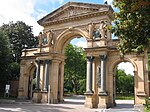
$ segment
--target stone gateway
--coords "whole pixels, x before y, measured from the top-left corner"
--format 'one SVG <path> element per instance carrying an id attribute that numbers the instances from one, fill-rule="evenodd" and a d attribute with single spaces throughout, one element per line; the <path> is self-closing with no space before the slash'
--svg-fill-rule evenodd
<path id="1" fill-rule="evenodd" d="M 56 103 L 64 101 L 63 94 L 64 86 L 63 88 L 64 78 L 64 68 L 65 60 L 64 49 L 69 42 L 74 38 L 79 37 L 84 37 L 87 42 L 87 47 L 85 50 L 87 57 L 86 91 L 85 96 L 85 106 L 91 108 L 104 108 L 111 107 L 115 105 L 115 83 L 114 85 L 115 70 L 116 66 L 121 62 L 130 62 L 134 67 L 134 85 L 135 105 L 145 104 L 145 97 L 149 95 L 148 72 L 148 61 L 147 52 L 139 55 L 133 53 L 122 56 L 116 48 L 117 44 L 119 43 L 119 39 L 112 39 L 111 34 L 106 27 L 111 24 L 111 23 L 114 18 L 113 14 L 113 10 L 111 6 L 107 4 L 95 4 L 75 2 L 69 2 L 47 15 L 38 21 L 39 24 L 44 27 L 44 31 L 39 34 L 39 44 L 37 48 L 31 49 L 27 49 L 23 50 L 21 60 L 20 75 L 18 95 L 18 98 L 22 99 L 31 98 L 35 102 L 45 102 Z"/>

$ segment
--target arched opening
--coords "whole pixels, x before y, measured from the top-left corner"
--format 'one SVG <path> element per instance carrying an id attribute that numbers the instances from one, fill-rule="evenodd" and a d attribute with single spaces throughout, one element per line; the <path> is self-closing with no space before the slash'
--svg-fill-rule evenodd
<path id="1" fill-rule="evenodd" d="M 73 100 L 71 99 L 76 99 L 75 101 L 81 100 L 78 102 L 82 102 L 83 105 L 84 101 L 84 96 L 86 85 L 86 62 L 85 58 L 84 49 L 80 46 L 84 44 L 86 46 L 88 46 L 84 43 L 86 43 L 85 35 L 79 30 L 75 29 L 75 30 L 65 32 L 65 36 L 64 34 L 59 34 L 63 36 L 58 38 L 63 39 L 58 43 L 60 47 L 56 49 L 60 51 L 66 57 L 64 67 L 64 87 L 63 86 L 64 93 L 64 97 L 66 102 L 69 101 L 69 102 Z M 58 81 L 58 88 L 61 88 L 60 81 Z M 58 76 L 58 79 L 61 80 L 61 78 L 62 77 Z M 61 71 L 61 67 L 62 67 L 60 64 L 60 70 L 58 71 Z M 58 96 L 59 98 L 59 94 L 58 92 Z M 79 94 L 80 96 L 80 97 L 78 96 Z M 83 44 L 80 44 L 81 43 Z"/>
<path id="2" fill-rule="evenodd" d="M 65 51 L 66 60 L 65 61 L 64 80 L 64 95 L 67 96 L 65 102 L 72 98 L 79 100 L 80 98 L 80 102 L 84 103 L 84 95 L 86 88 L 86 62 L 84 50 L 83 47 L 85 47 L 86 46 L 84 43 L 87 43 L 85 42 L 86 40 L 82 37 L 80 38 L 76 38 L 72 39 L 68 45 L 66 46 Z M 68 96 L 71 96 L 70 99 Z M 83 44 L 85 45 L 85 46 L 83 46 Z M 81 42 L 82 44 L 80 44 Z"/>
<path id="3" fill-rule="evenodd" d="M 28 83 L 28 96 L 27 94 L 28 99 L 32 99 L 33 95 L 33 92 L 35 88 L 36 72 L 36 66 L 34 65 L 33 64 L 29 72 Z"/>
<path id="4" fill-rule="evenodd" d="M 87 32 L 86 31 L 82 31 L 81 29 L 74 28 L 70 28 L 64 31 L 57 37 L 58 39 L 55 44 L 54 49 L 54 51 L 64 54 L 64 52 L 65 48 L 72 39 L 77 38 L 84 37 L 86 39 L 90 38 L 87 36 L 89 36 Z"/>
<path id="5" fill-rule="evenodd" d="M 126 62 L 120 62 L 116 64 L 114 71 L 114 101 L 115 105 L 119 108 L 133 108 L 134 104 L 134 93 L 135 85 L 134 87 L 135 83 L 134 85 L 135 78 L 134 73 L 134 67 L 132 63 L 128 61 Z"/>

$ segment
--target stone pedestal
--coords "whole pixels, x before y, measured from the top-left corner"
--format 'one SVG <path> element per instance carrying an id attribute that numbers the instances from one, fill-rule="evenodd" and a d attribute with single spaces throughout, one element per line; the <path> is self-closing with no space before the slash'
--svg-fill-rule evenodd
<path id="1" fill-rule="evenodd" d="M 99 93 L 99 101 L 98 108 L 106 109 L 107 107 L 107 97 L 108 97 L 106 93 Z"/>
<path id="2" fill-rule="evenodd" d="M 23 92 L 23 88 L 19 88 L 18 91 L 18 97 L 16 98 L 21 99 L 25 99 L 24 95 L 23 94 L 24 90 Z"/>
<path id="3" fill-rule="evenodd" d="M 99 45 L 102 46 L 107 46 L 107 39 L 106 38 L 102 38 L 101 40 L 100 38 L 100 42 Z"/>
<path id="4" fill-rule="evenodd" d="M 46 91 L 42 92 L 42 97 L 41 102 L 44 103 L 48 103 L 48 93 L 49 92 Z"/>
<path id="5" fill-rule="evenodd" d="M 146 94 L 143 92 L 137 92 L 135 99 L 135 105 L 145 104 L 146 102 L 145 103 Z"/>
<path id="6" fill-rule="evenodd" d="M 42 93 L 40 92 L 34 92 L 33 95 L 32 102 L 36 103 L 40 103 L 42 98 Z"/>
<path id="7" fill-rule="evenodd" d="M 134 107 L 135 109 L 141 111 L 139 112 L 144 112 L 144 108 L 143 104 L 137 104 L 139 105 L 134 105 Z"/>
<path id="8" fill-rule="evenodd" d="M 86 94 L 85 92 L 85 107 L 91 108 L 95 108 L 94 107 L 93 94 Z"/>

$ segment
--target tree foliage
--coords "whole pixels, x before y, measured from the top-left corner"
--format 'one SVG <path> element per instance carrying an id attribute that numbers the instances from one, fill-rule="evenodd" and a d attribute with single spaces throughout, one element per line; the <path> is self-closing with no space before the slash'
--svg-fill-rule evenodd
<path id="1" fill-rule="evenodd" d="M 149 47 L 150 41 L 150 34 L 149 36 L 150 28 L 150 13 L 149 15 L 150 9 L 150 1 L 148 0 L 114 0 L 114 6 L 118 8 L 119 10 L 120 11 L 115 13 L 115 18 L 114 25 L 111 29 L 113 33 L 121 39 L 118 47 L 119 49 L 123 54 L 132 52 L 141 53 L 146 49 Z"/>
<path id="2" fill-rule="evenodd" d="M 36 47 L 37 43 L 37 38 L 35 38 L 32 31 L 32 27 L 27 25 L 24 22 L 20 21 L 15 22 L 17 23 L 9 22 L 9 24 L 3 24 L 0 28 L 9 38 L 10 46 L 11 50 L 12 48 L 12 53 L 13 61 L 18 63 L 20 62 L 20 58 L 22 50 L 26 48 L 31 48 Z"/>
<path id="3" fill-rule="evenodd" d="M 1 31 L 0 32 L 0 80 L 1 78 L 0 85 L 1 89 L 0 90 L 1 90 L 5 89 L 3 88 L 5 83 L 6 83 L 8 77 L 9 71 L 10 56 L 10 52 L 9 45 L 8 37 Z"/>
<path id="4" fill-rule="evenodd" d="M 67 58 L 65 62 L 66 62 L 65 67 L 65 73 L 64 86 L 66 90 L 67 88 L 67 91 L 74 92 L 76 94 L 78 94 L 78 92 L 83 93 L 85 92 L 85 87 L 86 87 L 85 83 L 86 75 L 86 64 L 85 55 L 83 49 L 83 48 L 71 45 L 70 43 L 66 48 L 65 50 L 65 54 Z"/>
<path id="5" fill-rule="evenodd" d="M 129 74 L 127 75 L 124 70 L 120 69 L 117 69 L 116 74 L 116 92 L 119 93 L 124 93 L 129 94 L 130 93 L 134 93 L 134 76 L 133 76 Z"/>
<path id="6" fill-rule="evenodd" d="M 31 48 L 36 47 L 38 43 L 37 38 L 35 38 L 32 31 L 32 27 L 27 25 L 23 22 L 21 21 L 19 21 L 15 23 L 11 22 L 8 23 L 10 24 L 4 24 L 0 27 L 0 31 L 2 31 L 8 38 L 7 40 L 9 44 L 8 46 L 10 49 L 10 57 L 7 59 L 10 59 L 10 61 L 8 65 L 6 66 L 9 66 L 9 80 L 13 79 L 17 79 L 19 78 L 20 64 L 20 59 L 22 52 L 23 49 L 27 48 Z M 5 45 L 5 43 L 2 43 L 2 45 Z M 5 56 L 4 53 L 3 56 Z"/>

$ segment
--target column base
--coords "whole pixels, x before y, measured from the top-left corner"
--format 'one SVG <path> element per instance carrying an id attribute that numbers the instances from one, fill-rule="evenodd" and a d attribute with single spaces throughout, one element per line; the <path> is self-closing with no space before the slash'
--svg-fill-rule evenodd
<path id="1" fill-rule="evenodd" d="M 84 103 L 85 107 L 91 108 L 94 108 L 95 107 L 94 104 L 93 97 L 93 93 L 89 92 L 86 92 L 85 95 L 86 95 L 85 98 L 85 105 Z"/>
<path id="2" fill-rule="evenodd" d="M 34 92 L 40 92 L 42 90 L 38 89 L 36 89 L 35 87 Z"/>
<path id="3" fill-rule="evenodd" d="M 50 99 L 50 103 L 53 104 L 57 104 L 58 103 L 58 99 Z"/>
<path id="4" fill-rule="evenodd" d="M 92 91 L 87 91 L 87 92 L 83 94 L 87 95 L 93 95 L 94 92 Z"/>
<path id="5" fill-rule="evenodd" d="M 40 92 L 34 92 L 33 95 L 32 102 L 37 103 L 41 103 L 42 95 L 42 93 Z"/>
<path id="6" fill-rule="evenodd" d="M 42 97 L 41 102 L 44 103 L 48 103 L 48 92 L 47 91 L 43 91 L 42 93 Z"/>
<path id="7" fill-rule="evenodd" d="M 99 94 L 97 95 L 102 96 L 107 96 L 108 95 L 107 92 L 99 92 Z"/>
<path id="8" fill-rule="evenodd" d="M 107 97 L 108 97 L 106 92 L 101 92 L 97 95 L 99 95 L 99 101 L 98 108 L 100 108 L 104 109 L 108 108 L 108 104 Z"/>

